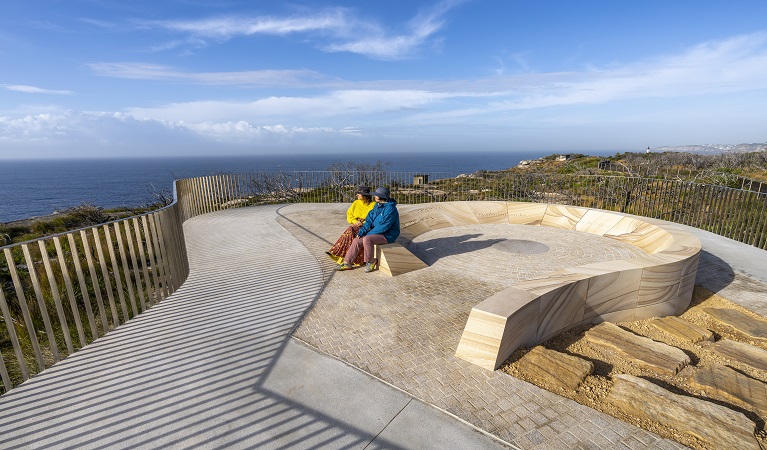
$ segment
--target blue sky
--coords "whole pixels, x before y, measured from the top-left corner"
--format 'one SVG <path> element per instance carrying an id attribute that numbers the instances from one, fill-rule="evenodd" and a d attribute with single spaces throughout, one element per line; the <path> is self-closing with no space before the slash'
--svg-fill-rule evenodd
<path id="1" fill-rule="evenodd" d="M 715 1 L 517 1 L 513 0 L 387 1 L 67 0 L 27 0 L 0 2 L 0 159 L 351 152 L 450 151 L 564 152 L 639 151 L 647 147 L 710 143 L 733 144 L 767 142 L 767 2 L 763 0 Z"/>

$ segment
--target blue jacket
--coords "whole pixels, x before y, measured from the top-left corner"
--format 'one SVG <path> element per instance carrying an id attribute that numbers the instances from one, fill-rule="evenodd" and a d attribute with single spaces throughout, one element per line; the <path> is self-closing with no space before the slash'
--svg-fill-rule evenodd
<path id="1" fill-rule="evenodd" d="M 400 234 L 400 224 L 398 211 L 396 207 L 396 200 L 390 199 L 385 203 L 376 203 L 374 207 L 368 214 L 364 223 L 358 233 L 358 236 L 362 237 L 368 234 L 380 234 L 384 236 L 389 244 L 394 242 Z"/>

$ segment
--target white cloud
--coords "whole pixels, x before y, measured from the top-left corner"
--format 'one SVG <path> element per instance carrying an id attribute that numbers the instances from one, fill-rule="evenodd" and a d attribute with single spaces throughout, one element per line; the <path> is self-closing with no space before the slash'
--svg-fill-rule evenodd
<path id="1" fill-rule="evenodd" d="M 713 133 L 718 129 L 737 130 L 743 137 L 748 134 L 743 125 L 767 121 L 762 105 L 767 94 L 767 32 L 702 43 L 685 51 L 623 65 L 560 73 L 532 73 L 467 80 L 377 80 L 355 81 L 341 80 L 308 70 L 224 72 L 187 72 L 166 66 L 136 63 L 91 64 L 93 71 L 106 76 L 218 85 L 269 86 L 289 88 L 312 88 L 312 94 L 277 95 L 240 101 L 216 100 L 172 103 L 155 107 L 134 106 L 117 113 L 81 113 L 48 107 L 48 114 L 26 114 L 33 109 L 16 110 L 17 117 L 0 117 L 0 142 L 22 145 L 63 144 L 75 146 L 89 143 L 107 148 L 161 148 L 168 143 L 176 148 L 215 143 L 256 145 L 301 143 L 308 146 L 331 142 L 368 142 L 379 145 L 382 136 L 476 136 L 488 129 L 487 139 L 499 139 L 523 129 L 531 134 L 562 130 L 619 128 L 642 134 L 631 124 L 656 122 L 680 134 L 682 126 L 701 136 L 704 129 Z M 40 89 L 13 85 L 13 89 L 31 92 Z"/>
<path id="2" fill-rule="evenodd" d="M 352 10 L 344 8 L 332 8 L 316 11 L 303 11 L 288 17 L 263 16 L 249 17 L 218 17 L 195 20 L 174 20 L 141 22 L 142 27 L 158 28 L 189 35 L 188 39 L 176 40 L 155 46 L 153 50 L 157 51 L 187 45 L 198 47 L 206 45 L 208 39 L 222 42 L 239 36 L 272 35 L 282 36 L 296 34 L 302 35 L 306 41 L 328 52 L 350 52 L 377 59 L 394 60 L 410 57 L 446 24 L 444 16 L 461 1 L 449 0 L 440 2 L 418 14 L 406 25 L 404 33 L 388 30 L 377 22 L 356 16 Z"/>
<path id="3" fill-rule="evenodd" d="M 149 119 L 138 119 L 127 113 L 88 113 L 68 111 L 63 113 L 27 115 L 19 118 L 0 117 L 0 158 L 20 156 L 16 154 L 4 154 L 9 151 L 49 149 L 57 151 L 76 150 L 81 157 L 89 151 L 95 151 L 97 155 L 104 153 L 115 155 L 155 155 L 171 146 L 182 149 L 207 149 L 238 145 L 261 145 L 305 143 L 320 144 L 349 136 L 348 129 L 339 130 L 329 127 L 301 127 L 276 123 L 259 125 L 244 120 L 224 122 L 207 121 L 194 123 L 181 121 L 169 121 Z"/>
<path id="4" fill-rule="evenodd" d="M 331 78 L 310 70 L 262 70 L 231 72 L 184 72 L 165 65 L 138 63 L 92 63 L 87 65 L 95 74 L 116 78 L 147 80 L 159 80 L 209 85 L 232 85 L 250 87 L 306 87 L 315 86 L 319 83 L 331 83 Z"/>
<path id="5" fill-rule="evenodd" d="M 503 109 L 524 109 L 584 103 L 593 104 L 649 97 L 676 98 L 687 96 L 758 90 L 767 88 L 767 33 L 756 33 L 718 41 L 706 42 L 675 55 L 668 55 L 624 65 L 599 68 L 595 66 L 580 72 L 528 73 L 462 80 L 373 80 L 351 81 L 310 70 L 265 70 L 230 72 L 188 72 L 167 66 L 141 63 L 93 63 L 88 66 L 97 74 L 110 77 L 181 82 L 209 85 L 233 85 L 247 87 L 271 87 L 332 89 L 325 97 L 344 96 L 343 92 L 352 93 L 356 96 L 374 96 L 389 104 L 387 97 L 391 95 L 394 99 L 417 92 L 420 97 L 463 97 L 471 94 L 478 97 L 495 98 L 495 102 L 487 103 L 488 110 Z M 319 98 L 287 97 L 276 97 L 250 102 L 254 104 L 271 102 L 300 104 L 317 103 Z"/>
<path id="6" fill-rule="evenodd" d="M 434 92 L 415 90 L 343 90 L 313 97 L 269 97 L 249 102 L 209 101 L 176 103 L 154 108 L 128 108 L 129 113 L 137 117 L 161 120 L 182 120 L 188 122 L 202 122 L 206 120 L 227 121 L 243 119 L 255 122 L 262 122 L 270 120 L 288 120 L 299 123 L 303 123 L 348 117 L 355 117 L 402 111 L 412 111 L 449 98 L 460 97 L 475 97 L 479 94 L 460 92 Z"/>
<path id="7" fill-rule="evenodd" d="M 426 42 L 430 37 L 441 29 L 445 23 L 444 16 L 452 7 L 461 2 L 451 1 L 444 1 L 419 14 L 409 22 L 406 33 L 390 35 L 378 27 L 371 28 L 377 32 L 372 36 L 367 36 L 368 32 L 359 38 L 353 38 L 345 42 L 334 43 L 326 46 L 326 50 L 333 52 L 346 51 L 380 59 L 393 60 L 404 58 L 409 56 Z"/>
<path id="8" fill-rule="evenodd" d="M 192 131 L 199 135 L 224 142 L 231 142 L 256 141 L 270 135 L 285 137 L 308 134 L 327 133 L 334 134 L 338 133 L 343 134 L 343 131 L 337 131 L 328 127 L 309 127 L 311 128 L 288 126 L 280 124 L 274 125 L 265 125 L 259 126 L 246 121 L 243 120 L 235 122 L 213 122 L 193 123 L 181 122 L 175 123 L 169 126 L 182 127 Z"/>
<path id="9" fill-rule="evenodd" d="M 327 124 L 330 119 L 358 117 L 363 119 L 393 121 L 396 113 L 410 121 L 427 123 L 476 116 L 490 119 L 507 112 L 579 105 L 608 105 L 641 99 L 674 99 L 766 90 L 767 83 L 767 33 L 758 33 L 699 45 L 676 55 L 668 55 L 618 67 L 594 68 L 580 72 L 526 74 L 447 82 L 422 80 L 391 82 L 385 80 L 356 82 L 334 80 L 312 73 L 319 80 L 316 87 L 340 85 L 349 87 L 314 96 L 272 96 L 245 102 L 213 101 L 176 103 L 154 108 L 131 108 L 127 110 L 137 117 L 202 122 L 206 120 L 223 121 L 247 120 L 256 123 L 273 120 L 298 124 Z M 231 79 L 240 79 L 243 74 L 235 72 Z M 215 74 L 217 80 L 226 80 L 224 74 Z M 294 75 L 300 78 L 306 74 L 302 72 Z M 272 76 L 264 76 L 265 83 Z M 201 79 L 210 74 L 202 74 Z"/>
<path id="10" fill-rule="evenodd" d="M 7 90 L 25 93 L 36 94 L 66 95 L 73 95 L 75 92 L 68 90 L 55 90 L 26 85 L 3 85 Z"/>
<path id="11" fill-rule="evenodd" d="M 654 58 L 619 67 L 597 68 L 582 72 L 533 74 L 478 80 L 474 86 L 496 87 L 498 95 L 490 101 L 464 108 L 452 108 L 447 111 L 430 111 L 420 118 L 429 119 L 495 114 L 506 111 L 528 110 L 562 106 L 608 104 L 641 99 L 679 99 L 683 97 L 712 96 L 741 92 L 764 91 L 767 87 L 767 33 L 756 33 L 723 40 L 703 43 L 679 54 Z"/>
<path id="12" fill-rule="evenodd" d="M 253 17 L 247 18 L 234 16 L 181 21 L 162 21 L 146 22 L 145 25 L 186 33 L 201 37 L 208 37 L 223 40 L 227 40 L 237 36 L 248 36 L 257 34 L 282 35 L 297 33 L 305 33 L 330 30 L 346 27 L 349 20 L 345 9 L 335 8 L 310 15 L 284 18 L 268 16 Z"/>

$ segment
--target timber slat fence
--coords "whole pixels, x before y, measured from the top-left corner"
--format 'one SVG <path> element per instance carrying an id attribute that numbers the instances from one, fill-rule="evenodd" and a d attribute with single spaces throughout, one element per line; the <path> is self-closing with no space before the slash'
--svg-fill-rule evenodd
<path id="1" fill-rule="evenodd" d="M 767 193 L 672 180 L 610 176 L 481 173 L 471 176 L 440 173 L 328 171 L 316 172 L 225 174 L 179 180 L 175 182 L 174 202 L 165 208 L 138 216 L 0 248 L 0 320 L 0 377 L 3 393 L 7 391 L 168 297 L 187 279 L 189 268 L 183 232 L 183 222 L 195 216 L 223 209 L 270 203 L 319 202 L 351 202 L 358 185 L 388 186 L 399 203 L 422 203 L 465 200 L 488 200 L 550 203 L 595 208 L 666 220 L 703 229 L 763 249 L 767 248 Z"/>

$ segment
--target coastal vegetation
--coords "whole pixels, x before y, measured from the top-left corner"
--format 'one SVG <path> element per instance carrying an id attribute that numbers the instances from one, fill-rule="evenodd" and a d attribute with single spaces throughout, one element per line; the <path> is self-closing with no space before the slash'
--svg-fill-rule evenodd
<path id="1" fill-rule="evenodd" d="M 396 178 L 383 181 L 387 184 L 401 187 L 399 202 L 447 200 L 453 192 L 481 189 L 485 186 L 484 180 L 498 179 L 506 175 L 521 175 L 532 176 L 560 174 L 579 175 L 604 175 L 674 180 L 767 192 L 767 151 L 742 153 L 700 154 L 678 152 L 648 153 L 619 153 L 609 157 L 602 157 L 579 154 L 555 154 L 531 161 L 523 161 L 515 167 L 502 171 L 478 171 L 472 174 L 463 174 L 451 180 L 434 180 L 418 190 L 422 195 L 408 195 L 416 191 L 406 189 L 413 180 Z M 296 184 L 296 174 L 283 172 L 264 173 L 250 179 L 251 189 L 257 195 L 250 200 L 255 203 L 298 202 L 304 201 L 325 202 L 344 202 L 349 200 L 347 186 L 355 184 L 374 185 L 381 183 L 388 170 L 388 164 L 380 161 L 374 164 L 338 161 L 326 168 L 329 175 L 318 188 L 312 179 L 300 179 Z M 0 224 L 0 247 L 108 222 L 158 209 L 171 203 L 173 199 L 168 190 L 159 191 L 151 186 L 152 202 L 131 208 L 106 209 L 90 204 L 82 204 L 48 216 Z"/>
<path id="2" fill-rule="evenodd" d="M 84 203 L 47 216 L 4 223 L 0 223 L 0 247 L 16 243 L 33 240 L 42 237 L 93 226 L 132 216 L 138 215 L 155 210 L 165 205 L 160 203 L 156 203 L 130 208 L 122 208 L 106 209 L 92 204 Z"/>
<path id="3" fill-rule="evenodd" d="M 609 173 L 626 176 L 670 179 L 737 188 L 748 188 L 749 181 L 753 181 L 767 183 L 767 151 L 744 153 L 699 154 L 676 152 L 652 153 L 619 153 L 610 157 L 598 157 L 579 154 L 563 155 L 553 155 L 519 165 L 510 171 L 518 173 L 526 171 L 549 173 L 593 175 Z"/>
<path id="4" fill-rule="evenodd" d="M 90 206 L 71 211 L 59 220 L 45 226 L 49 229 L 74 223 L 80 226 L 95 222 L 90 226 L 40 239 L 3 247 L 0 256 L 0 370 L 3 390 L 7 390 L 57 362 L 167 297 L 183 282 L 187 274 L 180 223 L 170 210 L 154 211 L 138 216 L 128 212 L 129 217 L 115 220 L 97 208 Z"/>

